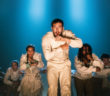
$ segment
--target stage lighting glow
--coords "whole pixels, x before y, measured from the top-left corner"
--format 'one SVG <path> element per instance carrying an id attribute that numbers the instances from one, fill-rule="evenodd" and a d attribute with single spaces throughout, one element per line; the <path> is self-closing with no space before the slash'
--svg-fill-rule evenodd
<path id="1" fill-rule="evenodd" d="M 73 15 L 71 15 L 74 20 L 78 21 L 82 21 L 84 18 L 85 11 L 84 13 L 85 8 L 85 4 L 84 0 L 71 0 L 70 3 L 71 7 L 70 5 L 71 14 Z"/>
<path id="2" fill-rule="evenodd" d="M 29 13 L 30 17 L 34 20 L 39 20 L 40 19 L 41 20 L 43 18 L 45 10 L 45 1 L 43 0 L 30 0 L 30 6 Z"/>

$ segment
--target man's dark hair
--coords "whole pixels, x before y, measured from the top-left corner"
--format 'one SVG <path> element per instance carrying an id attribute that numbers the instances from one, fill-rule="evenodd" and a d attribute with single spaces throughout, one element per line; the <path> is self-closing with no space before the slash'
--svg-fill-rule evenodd
<path id="1" fill-rule="evenodd" d="M 110 55 L 108 54 L 103 53 L 101 56 L 101 60 L 103 60 L 103 58 L 105 58 L 109 59 L 110 57 Z"/>
<path id="2" fill-rule="evenodd" d="M 11 61 L 11 65 L 12 67 L 13 63 L 16 63 L 18 67 L 18 62 L 19 64 L 18 60 L 13 60 Z"/>
<path id="3" fill-rule="evenodd" d="M 84 43 L 82 48 L 79 48 L 78 55 L 78 59 L 81 61 L 83 61 L 83 59 L 85 56 L 83 54 L 83 49 L 84 47 L 87 48 L 88 46 L 88 50 L 89 52 L 85 55 L 89 54 L 92 58 L 92 49 L 90 45 L 86 43 L 85 44 Z"/>
<path id="4" fill-rule="evenodd" d="M 35 47 L 33 45 L 29 45 L 26 47 L 26 51 L 28 51 L 29 47 L 30 48 L 34 49 L 32 50 L 35 51 Z"/>
<path id="5" fill-rule="evenodd" d="M 58 23 L 62 23 L 62 26 L 64 26 L 64 24 L 63 20 L 59 19 L 54 19 L 51 24 L 52 27 L 54 25 L 52 24 Z"/>

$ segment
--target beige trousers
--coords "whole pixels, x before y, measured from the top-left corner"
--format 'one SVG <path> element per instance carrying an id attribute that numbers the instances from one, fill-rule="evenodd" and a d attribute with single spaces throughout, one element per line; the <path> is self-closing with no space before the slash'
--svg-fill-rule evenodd
<path id="1" fill-rule="evenodd" d="M 60 84 L 60 90 L 61 96 L 71 96 L 71 62 L 68 60 L 62 64 L 55 64 L 48 62 L 47 69 L 47 76 L 49 88 L 48 89 L 48 96 L 57 96 L 58 86 L 58 80 Z"/>

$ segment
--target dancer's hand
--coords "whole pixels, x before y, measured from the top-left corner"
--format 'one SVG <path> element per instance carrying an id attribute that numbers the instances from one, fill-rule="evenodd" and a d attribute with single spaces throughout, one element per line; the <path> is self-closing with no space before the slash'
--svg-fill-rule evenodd
<path id="1" fill-rule="evenodd" d="M 69 45 L 68 44 L 65 44 L 60 46 L 63 50 L 68 50 L 69 49 Z"/>
<path id="2" fill-rule="evenodd" d="M 60 36 L 58 36 L 54 39 L 57 41 L 64 41 L 64 38 Z"/>
<path id="3" fill-rule="evenodd" d="M 88 60 L 84 58 L 83 57 L 83 61 L 86 65 L 88 62 Z"/>
<path id="4" fill-rule="evenodd" d="M 88 53 L 87 58 L 88 60 L 93 61 L 93 59 Z"/>

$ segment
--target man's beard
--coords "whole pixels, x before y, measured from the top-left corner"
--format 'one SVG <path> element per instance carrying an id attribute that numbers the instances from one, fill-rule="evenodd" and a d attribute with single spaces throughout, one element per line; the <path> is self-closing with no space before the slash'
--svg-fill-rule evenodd
<path id="1" fill-rule="evenodd" d="M 54 37 L 61 36 L 62 36 L 62 34 L 63 30 L 60 34 L 56 35 L 55 35 L 53 31 L 53 33 Z"/>

